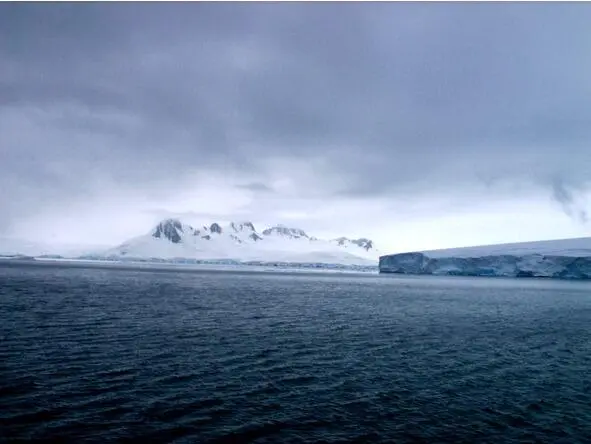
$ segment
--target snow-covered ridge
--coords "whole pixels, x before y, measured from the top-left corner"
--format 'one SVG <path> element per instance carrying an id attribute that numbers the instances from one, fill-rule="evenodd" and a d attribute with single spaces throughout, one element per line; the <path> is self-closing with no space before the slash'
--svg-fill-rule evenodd
<path id="1" fill-rule="evenodd" d="M 135 258 L 222 260 L 228 259 L 246 262 L 250 261 L 368 265 L 376 264 L 379 254 L 371 240 L 365 238 L 357 239 L 350 239 L 343 237 L 331 240 L 322 240 L 310 235 L 301 229 L 279 225 L 267 228 L 259 232 L 251 221 L 233 222 L 225 225 L 215 222 L 209 225 L 194 227 L 177 219 L 168 219 L 160 222 L 150 232 L 127 241 L 118 246 L 101 252 L 99 256 L 114 258 L 120 257 Z"/>
<path id="2" fill-rule="evenodd" d="M 495 245 L 396 254 L 381 256 L 379 260 L 380 273 L 392 273 L 438 275 L 489 276 L 522 277 L 540 277 L 566 279 L 591 279 L 591 238 L 570 239 Z"/>
<path id="3" fill-rule="evenodd" d="M 509 254 L 522 256 L 530 254 L 537 254 L 557 256 L 582 257 L 591 256 L 591 237 L 568 239 L 513 243 L 458 248 L 426 251 L 421 252 L 431 257 L 474 257 L 492 255 Z"/>

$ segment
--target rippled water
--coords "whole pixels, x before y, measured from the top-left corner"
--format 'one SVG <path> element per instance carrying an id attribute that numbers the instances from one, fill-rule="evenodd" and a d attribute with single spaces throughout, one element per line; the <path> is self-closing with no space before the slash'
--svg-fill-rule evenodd
<path id="1" fill-rule="evenodd" d="M 216 272 L 179 273 L 167 271 L 89 269 L 16 265 L 0 267 L 0 439 L 43 440 L 61 442 L 435 442 L 541 442 L 556 443 L 591 442 L 591 284 L 532 280 L 407 277 L 360 275 Z"/>

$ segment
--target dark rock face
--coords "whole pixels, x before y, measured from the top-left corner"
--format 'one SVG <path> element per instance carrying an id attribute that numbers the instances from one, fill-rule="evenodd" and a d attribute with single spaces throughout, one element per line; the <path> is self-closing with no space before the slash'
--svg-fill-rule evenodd
<path id="1" fill-rule="evenodd" d="M 250 238 L 256 242 L 262 240 L 262 237 L 257 234 L 254 231 L 253 233 L 249 235 L 249 239 Z"/>
<path id="2" fill-rule="evenodd" d="M 348 240 L 349 239 L 345 237 L 341 237 L 336 239 L 338 245 L 341 246 L 345 245 L 345 244 Z"/>
<path id="3" fill-rule="evenodd" d="M 252 222 L 246 222 L 238 223 L 232 222 L 230 225 L 236 233 L 237 232 L 244 231 L 244 230 L 251 231 L 255 232 L 256 231 L 254 226 Z"/>
<path id="4" fill-rule="evenodd" d="M 349 239 L 345 237 L 341 237 L 336 239 L 335 240 L 339 246 L 342 246 L 347 244 L 348 242 L 358 246 L 359 247 L 364 249 L 367 251 L 371 250 L 373 247 L 373 242 L 370 240 L 365 238 L 353 239 Z"/>
<path id="5" fill-rule="evenodd" d="M 164 237 L 173 243 L 180 243 L 182 239 L 181 234 L 183 230 L 181 222 L 175 219 L 170 219 L 163 221 L 156 226 L 152 235 L 155 238 L 160 238 Z"/>
<path id="6" fill-rule="evenodd" d="M 221 234 L 222 233 L 222 229 L 220 225 L 216 223 L 212 223 L 210 227 L 210 231 L 213 233 Z"/>
<path id="7" fill-rule="evenodd" d="M 209 235 L 205 235 L 201 237 L 203 238 L 201 239 L 210 240 L 211 240 L 211 236 Z"/>
<path id="8" fill-rule="evenodd" d="M 360 239 L 351 240 L 351 242 L 364 249 L 368 251 L 373 248 L 373 241 L 365 238 L 358 238 Z"/>
<path id="9" fill-rule="evenodd" d="M 236 236 L 234 235 L 230 235 L 231 238 L 238 243 L 242 243 L 242 240 Z"/>

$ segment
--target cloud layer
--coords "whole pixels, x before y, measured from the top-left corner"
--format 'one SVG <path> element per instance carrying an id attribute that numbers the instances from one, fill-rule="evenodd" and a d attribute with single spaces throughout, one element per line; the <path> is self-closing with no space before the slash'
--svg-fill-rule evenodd
<path id="1" fill-rule="evenodd" d="M 161 214 L 184 213 L 204 218 L 247 218 L 266 222 L 290 221 L 331 234 L 377 235 L 388 248 L 435 246 L 541 237 L 562 237 L 586 234 L 591 157 L 590 5 L 584 4 L 371 4 L 173 3 L 169 4 L 111 3 L 49 4 L 7 3 L 0 6 L 0 233 L 11 236 L 40 236 L 33 228 L 43 222 L 54 239 L 116 241 L 147 228 Z M 445 235 L 492 212 L 501 217 L 468 232 Z M 513 228 L 519 220 L 538 228 L 523 232 Z M 538 204 L 538 211 L 520 214 L 515 208 Z M 403 224 L 413 224 L 429 235 L 418 235 Z"/>

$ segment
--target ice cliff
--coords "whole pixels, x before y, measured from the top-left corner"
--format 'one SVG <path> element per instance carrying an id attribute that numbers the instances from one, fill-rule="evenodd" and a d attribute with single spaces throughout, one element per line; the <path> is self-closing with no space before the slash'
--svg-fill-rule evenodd
<path id="1" fill-rule="evenodd" d="M 538 277 L 562 279 L 591 279 L 591 254 L 589 238 L 499 245 L 484 247 L 475 247 L 425 252 L 404 253 L 381 256 L 379 260 L 379 273 L 389 273 L 429 275 L 528 277 Z"/>

